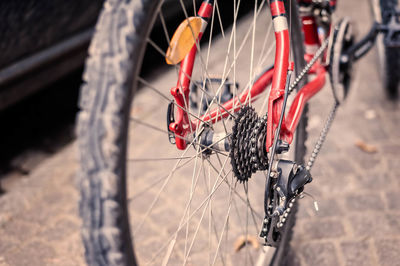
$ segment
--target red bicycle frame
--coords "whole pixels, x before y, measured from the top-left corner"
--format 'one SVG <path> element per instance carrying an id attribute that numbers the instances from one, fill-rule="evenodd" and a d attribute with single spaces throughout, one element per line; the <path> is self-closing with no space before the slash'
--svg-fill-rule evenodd
<path id="1" fill-rule="evenodd" d="M 289 64 L 289 53 L 290 49 L 289 32 L 285 9 L 283 0 L 270 0 L 270 9 L 273 21 L 276 43 L 274 67 L 266 71 L 254 82 L 253 86 L 232 99 L 226 102 L 219 107 L 202 116 L 200 120 L 190 120 L 187 110 L 189 101 L 189 90 L 193 67 L 197 50 L 197 45 L 194 45 L 181 63 L 177 86 L 171 89 L 171 94 L 175 97 L 176 104 L 180 106 L 177 110 L 177 114 L 176 121 L 170 124 L 169 128 L 175 135 L 176 145 L 178 149 L 185 149 L 187 145 L 186 136 L 194 131 L 202 122 L 215 123 L 240 109 L 239 101 L 243 103 L 250 96 L 251 102 L 271 84 L 271 91 L 268 100 L 268 113 L 266 143 L 266 149 L 269 150 L 273 143 L 275 133 L 278 126 L 281 114 L 288 70 L 291 64 Z M 321 90 L 325 83 L 326 69 L 318 60 L 311 69 L 309 74 L 316 74 L 316 77 L 299 90 L 294 99 L 287 114 L 283 119 L 281 128 L 279 138 L 290 144 L 307 101 L 319 91 Z M 309 61 L 320 46 L 320 39 L 315 18 L 311 15 L 301 15 L 302 25 L 302 29 L 304 34 L 305 56 L 306 61 Z M 198 16 L 202 17 L 206 26 L 208 18 L 211 16 L 213 5 L 211 0 L 204 0 L 198 12 Z M 309 4 L 311 0 L 299 0 L 298 2 L 304 4 Z M 198 37 L 197 44 L 199 43 L 203 30 Z"/>

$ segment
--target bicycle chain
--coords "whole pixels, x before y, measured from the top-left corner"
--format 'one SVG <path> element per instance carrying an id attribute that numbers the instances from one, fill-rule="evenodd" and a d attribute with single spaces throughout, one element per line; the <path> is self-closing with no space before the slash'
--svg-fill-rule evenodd
<path id="1" fill-rule="evenodd" d="M 267 125 L 266 123 L 267 119 L 266 116 L 259 118 L 253 107 L 245 106 L 239 110 L 232 129 L 231 146 L 230 154 L 233 171 L 235 175 L 240 182 L 245 182 L 258 170 L 264 170 L 268 169 L 268 158 L 265 149 L 265 137 Z M 276 217 L 264 217 L 261 237 L 267 238 L 268 229 L 275 228 L 274 230 L 282 230 L 295 201 L 298 195 L 289 202 L 288 206 L 280 216 Z M 334 107 L 331 111 L 318 140 L 308 161 L 306 168 L 309 171 L 312 167 L 325 140 L 336 113 L 338 104 L 336 101 Z M 313 57 L 291 84 L 288 93 L 290 94 L 309 71 L 328 46 L 330 40 L 326 39 L 322 44 Z"/>
<path id="2" fill-rule="evenodd" d="M 329 39 L 326 39 L 322 44 L 308 64 L 306 65 L 300 73 L 295 79 L 294 81 L 290 86 L 289 91 L 289 95 L 291 94 L 298 84 L 304 77 L 306 73 L 308 73 L 311 68 L 322 54 L 326 48 L 327 48 L 329 43 Z"/>
<path id="3" fill-rule="evenodd" d="M 301 193 L 289 201 L 288 207 L 284 211 L 279 217 L 270 217 L 266 216 L 263 221 L 262 230 L 260 236 L 267 240 L 268 229 L 275 228 L 274 230 L 278 231 L 283 230 L 283 226 L 284 226 L 288 216 L 295 202 L 297 197 L 301 196 Z M 320 136 L 307 163 L 306 170 L 310 171 L 316 159 L 325 140 L 335 116 L 337 108 L 340 105 L 335 101 L 334 106 L 328 116 L 328 118 L 320 134 Z M 323 55 L 324 50 L 328 47 L 329 39 L 326 39 L 310 61 L 303 69 L 290 86 L 289 91 L 289 95 L 295 89 L 300 81 L 301 81 L 318 59 L 319 57 Z M 275 220 L 275 224 L 271 223 Z"/>
<path id="4" fill-rule="evenodd" d="M 268 160 L 267 153 L 265 147 L 266 136 L 267 124 L 267 116 L 263 116 L 257 120 L 257 122 L 253 131 L 253 134 L 251 140 L 251 151 L 252 157 L 251 159 L 255 169 L 260 170 L 264 170 L 268 169 Z"/>
<path id="5" fill-rule="evenodd" d="M 322 130 L 321 130 L 319 138 L 314 147 L 313 151 L 308 160 L 306 167 L 307 170 L 310 171 L 319 153 L 324 142 L 335 117 L 336 112 L 339 105 L 339 103 L 335 100 L 334 106 L 330 112 Z M 323 54 L 324 50 L 328 47 L 329 39 L 326 39 L 322 44 L 308 64 L 307 64 L 296 78 L 294 82 L 290 85 L 289 94 L 295 89 L 298 84 L 304 77 L 315 63 L 319 57 Z"/>
<path id="6" fill-rule="evenodd" d="M 329 114 L 324 126 L 320 134 L 319 138 L 314 147 L 312 154 L 311 154 L 307 164 L 306 167 L 307 170 L 310 171 L 320 151 L 322 146 L 325 141 L 330 128 L 335 117 L 336 112 L 339 105 L 336 101 L 332 109 Z"/>

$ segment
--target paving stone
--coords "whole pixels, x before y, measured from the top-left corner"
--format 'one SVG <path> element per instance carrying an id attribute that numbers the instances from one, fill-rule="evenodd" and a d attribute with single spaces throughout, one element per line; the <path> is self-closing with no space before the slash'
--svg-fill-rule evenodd
<path id="1" fill-rule="evenodd" d="M 316 217 L 327 217 L 340 216 L 344 213 L 343 212 L 342 208 L 338 205 L 337 201 L 333 198 L 322 198 L 321 200 L 317 199 L 319 209 L 318 212 L 315 212 L 314 207 L 315 206 L 311 205 L 315 214 L 316 214 Z"/>
<path id="2" fill-rule="evenodd" d="M 305 232 L 307 240 L 308 239 L 321 239 L 338 238 L 344 235 L 345 231 L 343 226 L 341 220 L 337 219 L 316 219 L 305 223 L 303 227 L 303 231 Z"/>
<path id="3" fill-rule="evenodd" d="M 30 222 L 28 221 L 33 222 L 39 225 L 44 224 L 55 214 L 51 211 L 55 211 L 49 206 L 44 207 L 46 208 L 31 208 L 17 214 L 15 218 L 16 219 L 23 221 Z"/>
<path id="4" fill-rule="evenodd" d="M 361 212 L 369 210 L 373 210 L 377 211 L 382 210 L 385 208 L 384 204 L 379 194 L 375 194 L 370 193 L 366 194 L 360 194 L 348 195 L 346 198 L 345 205 L 346 211 L 361 211 Z"/>
<path id="5" fill-rule="evenodd" d="M 344 159 L 346 158 L 335 156 L 337 157 L 329 158 L 329 163 L 332 168 L 333 168 L 335 175 L 339 175 L 339 176 L 352 174 L 354 172 L 354 168 L 348 160 L 349 159 Z"/>
<path id="6" fill-rule="evenodd" d="M 27 266 L 25 265 L 35 266 L 48 265 L 54 257 L 56 253 L 53 248 L 41 241 L 34 241 L 22 247 L 14 252 L 8 253 L 4 255 L 5 261 L 11 265 L 18 266 Z"/>
<path id="7" fill-rule="evenodd" d="M 347 241 L 342 243 L 341 244 L 341 249 L 343 256 L 344 254 L 345 264 L 347 266 L 373 266 L 371 254 L 371 249 L 369 243 L 366 241 Z"/>
<path id="8" fill-rule="evenodd" d="M 1 256 L 11 250 L 18 247 L 18 241 L 13 237 L 9 237 L 5 235 L 4 231 L 1 231 L 0 229 L 0 234 L 1 238 L 0 243 L 0 256 Z"/>
<path id="9" fill-rule="evenodd" d="M 73 259 L 68 257 L 64 257 L 60 256 L 60 257 L 48 259 L 46 265 L 50 265 L 65 266 L 70 266 L 83 265 L 77 262 L 77 261 Z"/>
<path id="10" fill-rule="evenodd" d="M 4 227 L 4 231 L 6 235 L 15 239 L 20 242 L 25 242 L 28 240 L 38 232 L 40 228 L 37 224 L 33 223 L 29 223 L 24 221 L 17 220 L 13 220 Z"/>
<path id="11" fill-rule="evenodd" d="M 78 231 L 73 234 L 69 236 L 69 237 L 57 242 L 59 248 L 55 249 L 58 255 L 59 253 L 60 257 L 64 256 L 72 258 L 76 261 L 77 261 L 77 265 L 83 265 L 84 260 L 83 253 L 84 255 L 84 250 L 83 243 L 81 237 L 80 231 Z"/>
<path id="12" fill-rule="evenodd" d="M 12 217 L 12 214 L 8 212 L 9 213 L 0 213 L 0 228 L 1 228 L 9 222 Z"/>
<path id="13" fill-rule="evenodd" d="M 19 191 L 14 191 L 12 192 L 12 196 L 10 192 L 8 192 L 0 197 L 0 212 L 3 213 L 10 213 L 15 214 L 16 210 L 21 210 L 19 209 L 26 208 L 29 204 L 29 200 L 25 194 L 18 190 Z"/>
<path id="14" fill-rule="evenodd" d="M 80 229 L 80 223 L 78 219 L 72 219 L 68 217 L 62 217 L 58 220 L 54 222 L 56 223 L 52 226 L 47 227 L 42 230 L 42 232 L 37 236 L 44 239 L 49 242 L 56 242 L 62 240 L 67 237 L 68 237 L 72 234 L 79 231 Z"/>
<path id="15" fill-rule="evenodd" d="M 384 155 L 393 156 L 398 156 L 398 154 L 400 150 L 400 145 L 397 143 L 389 143 L 382 146 Z M 397 166 L 398 168 L 398 165 Z"/>
<path id="16" fill-rule="evenodd" d="M 388 213 L 385 216 L 386 219 L 389 226 L 390 230 L 392 234 L 400 234 L 400 214 Z"/>
<path id="17" fill-rule="evenodd" d="M 305 261 L 305 265 L 311 266 L 332 265 L 339 265 L 338 262 L 337 253 L 332 243 L 322 243 L 316 242 L 318 243 L 311 243 L 303 245 L 301 254 Z"/>
<path id="18" fill-rule="evenodd" d="M 399 162 L 399 158 L 395 156 L 387 156 L 385 160 L 388 166 L 387 165 L 386 173 L 389 175 L 393 176 L 396 181 L 398 181 L 397 184 L 400 185 L 400 179 Z"/>
<path id="19" fill-rule="evenodd" d="M 358 159 L 354 161 L 356 161 L 356 162 L 363 171 L 368 170 L 370 170 L 379 166 L 381 161 L 381 156 L 377 154 L 372 154 L 366 153 L 360 150 L 354 151 L 354 149 L 350 149 L 353 151 L 351 155 Z"/>
<path id="20" fill-rule="evenodd" d="M 388 189 L 394 185 L 394 181 L 392 177 L 388 174 L 384 172 L 375 170 L 369 171 L 368 170 L 361 174 L 358 174 L 356 178 L 355 179 L 358 186 L 364 189 L 369 189 L 373 188 L 380 189 Z"/>
<path id="21" fill-rule="evenodd" d="M 387 234 L 391 235 L 396 234 L 400 234 L 400 214 L 384 213 L 377 215 L 376 213 L 366 214 L 361 215 L 351 215 L 350 219 L 348 219 L 354 231 L 354 234 L 358 237 L 365 237 L 369 236 L 378 237 L 383 235 L 381 234 Z"/>
<path id="22" fill-rule="evenodd" d="M 394 192 L 395 191 L 390 191 L 385 193 L 386 198 L 389 209 L 394 210 L 400 211 L 400 194 L 398 191 Z"/>
<path id="23" fill-rule="evenodd" d="M 351 224 L 356 236 L 359 237 L 374 236 L 378 236 L 382 233 L 378 230 L 382 230 L 382 228 L 388 229 L 388 224 L 387 226 L 386 220 L 384 220 L 380 217 L 376 217 L 365 214 L 366 215 L 352 215 L 351 219 L 348 220 Z"/>
<path id="24" fill-rule="evenodd" d="M 373 121 L 363 121 L 364 123 L 359 128 L 363 129 L 364 130 L 360 131 L 361 135 L 365 141 L 368 141 L 372 143 L 376 143 L 380 140 L 387 140 L 390 135 L 391 134 L 388 134 L 384 128 L 380 119 L 376 119 Z"/>
<path id="25" fill-rule="evenodd" d="M 335 198 L 324 198 L 320 195 L 319 197 L 315 196 L 317 201 L 318 207 L 318 211 L 315 210 L 314 202 L 311 198 L 307 197 L 300 200 L 299 209 L 297 216 L 299 218 L 305 218 L 312 217 L 318 219 L 324 217 L 332 217 L 339 216 L 343 214 L 343 210 L 342 209 L 337 202 Z M 309 190 L 307 190 L 310 194 Z"/>
<path id="26" fill-rule="evenodd" d="M 377 250 L 379 261 L 382 266 L 399 266 L 400 264 L 400 254 L 399 250 L 400 244 L 400 240 L 398 239 L 384 239 L 380 240 L 375 240 L 375 245 Z"/>
<path id="27" fill-rule="evenodd" d="M 9 264 L 5 262 L 5 261 L 4 257 L 1 257 L 0 255 L 0 266 L 9 266 Z"/>
<path id="28" fill-rule="evenodd" d="M 388 165 L 388 169 L 386 170 L 393 172 L 397 173 L 395 174 L 400 174 L 397 170 L 399 167 L 399 158 L 395 156 L 388 156 L 388 158 L 386 158 L 386 161 Z"/>

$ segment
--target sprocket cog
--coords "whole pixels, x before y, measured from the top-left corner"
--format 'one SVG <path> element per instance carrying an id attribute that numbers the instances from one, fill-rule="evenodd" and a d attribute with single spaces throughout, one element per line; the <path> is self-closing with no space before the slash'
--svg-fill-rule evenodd
<path id="1" fill-rule="evenodd" d="M 259 118 L 253 107 L 245 106 L 238 111 L 232 130 L 231 144 L 230 145 L 231 149 L 230 154 L 233 171 L 237 179 L 241 182 L 246 182 L 251 176 L 254 173 L 258 170 L 266 170 L 268 167 L 268 161 L 267 154 L 265 150 L 266 118 L 267 117 Z"/>

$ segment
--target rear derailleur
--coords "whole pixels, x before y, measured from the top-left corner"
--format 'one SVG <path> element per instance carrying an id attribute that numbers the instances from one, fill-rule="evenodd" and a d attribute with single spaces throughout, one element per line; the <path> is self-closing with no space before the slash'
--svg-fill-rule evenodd
<path id="1" fill-rule="evenodd" d="M 270 174 L 265 189 L 265 199 L 264 206 L 266 215 L 262 225 L 261 237 L 264 238 L 267 245 L 276 246 L 279 241 L 283 232 L 285 223 L 292 208 L 296 197 L 303 191 L 305 184 L 311 182 L 312 178 L 310 172 L 303 165 L 299 165 L 292 161 L 282 159 L 270 161 L 266 149 L 266 139 L 267 117 L 259 117 L 252 107 L 245 106 L 240 109 L 234 122 L 230 144 L 230 153 L 231 163 L 235 176 L 239 182 L 247 182 L 253 173 L 269 169 Z M 275 151 L 276 154 L 281 154 L 289 151 L 289 144 L 278 139 Z"/>
<path id="2" fill-rule="evenodd" d="M 273 246 L 277 246 L 286 227 L 284 226 L 290 219 L 289 215 L 291 211 L 293 211 L 295 199 L 302 193 L 306 184 L 311 182 L 312 178 L 310 173 L 303 165 L 299 165 L 292 161 L 280 159 L 276 161 L 271 171 L 265 192 L 265 199 L 264 206 L 266 215 L 263 221 L 262 230 L 260 234 L 260 237 L 264 238 L 266 245 Z"/>

